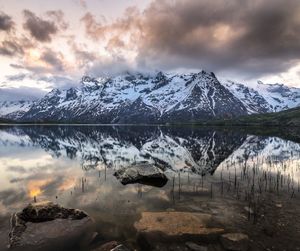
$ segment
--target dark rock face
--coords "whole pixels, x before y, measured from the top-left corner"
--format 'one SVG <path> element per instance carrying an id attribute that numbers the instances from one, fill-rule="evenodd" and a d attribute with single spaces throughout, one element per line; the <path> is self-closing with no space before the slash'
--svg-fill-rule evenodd
<path id="1" fill-rule="evenodd" d="M 30 204 L 20 212 L 13 214 L 11 218 L 11 230 L 9 234 L 9 248 L 22 247 L 24 248 L 32 246 L 34 250 L 36 247 L 38 250 L 47 245 L 55 240 L 61 240 L 70 238 L 80 236 L 82 231 L 86 230 L 92 223 L 92 219 L 84 212 L 77 209 L 70 209 L 64 208 L 57 204 L 50 202 L 42 202 Z"/>
<path id="2" fill-rule="evenodd" d="M 120 181 L 123 185 L 135 183 L 139 183 L 147 185 L 155 186 L 160 187 L 164 186 L 167 182 L 168 180 L 164 173 L 158 168 L 152 165 L 146 164 L 147 163 L 142 163 L 128 168 L 124 168 L 117 171 L 114 174 Z"/>

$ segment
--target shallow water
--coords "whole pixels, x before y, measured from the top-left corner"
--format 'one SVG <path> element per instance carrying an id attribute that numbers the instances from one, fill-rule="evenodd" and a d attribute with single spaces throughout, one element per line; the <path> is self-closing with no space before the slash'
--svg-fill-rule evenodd
<path id="1" fill-rule="evenodd" d="M 84 210 L 95 219 L 95 231 L 99 233 L 98 240 L 93 245 L 111 240 L 117 240 L 132 248 L 142 250 L 137 240 L 137 231 L 133 225 L 141 218 L 141 212 L 167 211 L 196 212 L 209 213 L 215 216 L 216 225 L 221 226 L 226 230 L 247 232 L 251 238 L 258 238 L 252 232 L 257 230 L 261 221 L 262 209 L 261 203 L 271 196 L 274 203 L 289 203 L 289 209 L 298 204 L 300 171 L 300 144 L 275 137 L 256 136 L 233 130 L 226 130 L 190 127 L 102 126 L 17 126 L 0 128 L 0 243 L 0 249 L 4 250 L 6 245 L 9 219 L 12 212 L 20 211 L 28 202 L 50 200 L 65 206 Z M 153 187 L 140 184 L 122 185 L 113 175 L 114 171 L 123 167 L 128 167 L 142 162 L 146 162 L 158 166 L 164 170 L 169 179 L 168 183 L 162 188 Z M 296 250 L 298 243 L 292 236 L 287 240 L 294 248 L 286 250 Z M 267 247 L 268 241 L 255 247 L 263 249 Z M 295 225 L 296 235 L 300 226 Z M 86 246 L 80 250 L 89 250 Z M 257 224 L 257 228 L 252 226 Z"/>

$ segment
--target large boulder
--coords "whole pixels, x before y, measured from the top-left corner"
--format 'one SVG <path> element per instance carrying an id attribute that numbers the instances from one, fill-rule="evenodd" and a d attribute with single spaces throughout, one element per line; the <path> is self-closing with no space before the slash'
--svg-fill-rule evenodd
<path id="1" fill-rule="evenodd" d="M 50 202 L 42 202 L 30 204 L 21 211 L 13 214 L 11 218 L 11 229 L 9 235 L 9 247 L 20 249 L 30 248 L 30 250 L 42 250 L 47 247 L 57 246 L 61 244 L 66 245 L 70 241 L 79 241 L 79 238 L 83 237 L 87 237 L 88 231 L 91 228 L 93 220 L 82 210 L 65 208 L 57 204 Z"/>
<path id="2" fill-rule="evenodd" d="M 128 184 L 137 183 L 154 186 L 161 187 L 162 187 L 167 183 L 168 179 L 164 173 L 157 167 L 149 164 L 143 163 L 129 167 L 120 169 L 115 172 L 114 175 L 124 185 Z"/>

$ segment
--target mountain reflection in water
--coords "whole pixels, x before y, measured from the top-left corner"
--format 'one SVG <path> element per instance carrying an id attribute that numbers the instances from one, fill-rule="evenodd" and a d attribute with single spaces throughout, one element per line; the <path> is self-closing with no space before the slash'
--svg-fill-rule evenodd
<path id="1" fill-rule="evenodd" d="M 190 127 L 102 126 L 16 126 L 0 128 L 0 209 L 1 227 L 12 212 L 18 211 L 35 198 L 39 200 L 51 200 L 67 206 L 84 209 L 95 218 L 99 225 L 98 232 L 110 239 L 133 239 L 133 223 L 143 211 L 164 210 L 181 201 L 192 192 L 198 196 L 205 193 L 210 197 L 232 193 L 235 197 L 249 196 L 252 190 L 260 193 L 271 191 L 279 193 L 285 192 L 292 197 L 299 192 L 300 164 L 300 144 L 275 137 L 256 136 L 230 130 L 219 130 Z M 164 188 L 158 188 L 136 184 L 124 186 L 113 176 L 115 170 L 132 166 L 139 163 L 146 163 L 160 167 L 170 180 Z M 192 208 L 186 201 L 185 206 Z"/>

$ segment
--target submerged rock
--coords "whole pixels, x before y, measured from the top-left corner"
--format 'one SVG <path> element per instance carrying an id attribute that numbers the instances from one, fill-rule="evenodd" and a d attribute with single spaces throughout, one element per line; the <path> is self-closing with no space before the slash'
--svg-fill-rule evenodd
<path id="1" fill-rule="evenodd" d="M 241 251 L 247 251 L 248 249 L 248 245 L 249 239 L 247 235 L 240 233 L 229 233 L 227 234 L 223 234 L 221 237 L 221 242 L 223 246 L 226 250 Z"/>
<path id="2" fill-rule="evenodd" d="M 158 168 L 152 165 L 144 163 L 142 163 L 130 167 L 128 168 L 123 168 L 115 172 L 114 175 L 117 179 L 121 180 L 120 181 L 123 185 L 135 183 L 139 183 L 153 186 L 162 187 L 167 183 L 168 179 L 164 173 Z"/>
<path id="3" fill-rule="evenodd" d="M 187 242 L 186 245 L 190 250 L 195 251 L 208 251 L 208 248 L 205 246 L 201 246 L 195 243 L 191 242 Z"/>
<path id="4" fill-rule="evenodd" d="M 113 241 L 106 243 L 97 248 L 92 250 L 93 251 L 129 251 L 131 250 L 127 248 L 127 247 L 122 244 L 121 244 L 116 241 Z"/>
<path id="5" fill-rule="evenodd" d="M 111 241 L 106 243 L 105 243 L 98 247 L 92 250 L 93 251 L 110 251 L 116 247 L 120 245 L 117 241 Z"/>
<path id="6" fill-rule="evenodd" d="M 128 248 L 121 244 L 122 245 L 119 245 L 111 250 L 112 251 L 130 251 Z"/>
<path id="7" fill-rule="evenodd" d="M 224 230 L 220 228 L 214 228 L 208 226 L 211 221 L 212 217 L 211 215 L 207 214 L 188 212 L 143 212 L 140 221 L 136 222 L 134 225 L 137 230 L 141 232 L 161 232 L 166 235 L 170 236 L 187 235 L 205 235 L 218 234 L 223 232 Z"/>
<path id="8" fill-rule="evenodd" d="M 11 220 L 11 229 L 9 235 L 9 247 L 12 248 L 18 247 L 23 248 L 32 247 L 32 249 L 37 249 L 42 250 L 43 247 L 53 244 L 58 245 L 59 240 L 66 242 L 67 239 L 76 239 L 83 236 L 91 225 L 92 219 L 82 210 L 65 208 L 57 204 L 50 202 L 41 202 L 30 204 L 21 211 L 12 215 Z"/>

